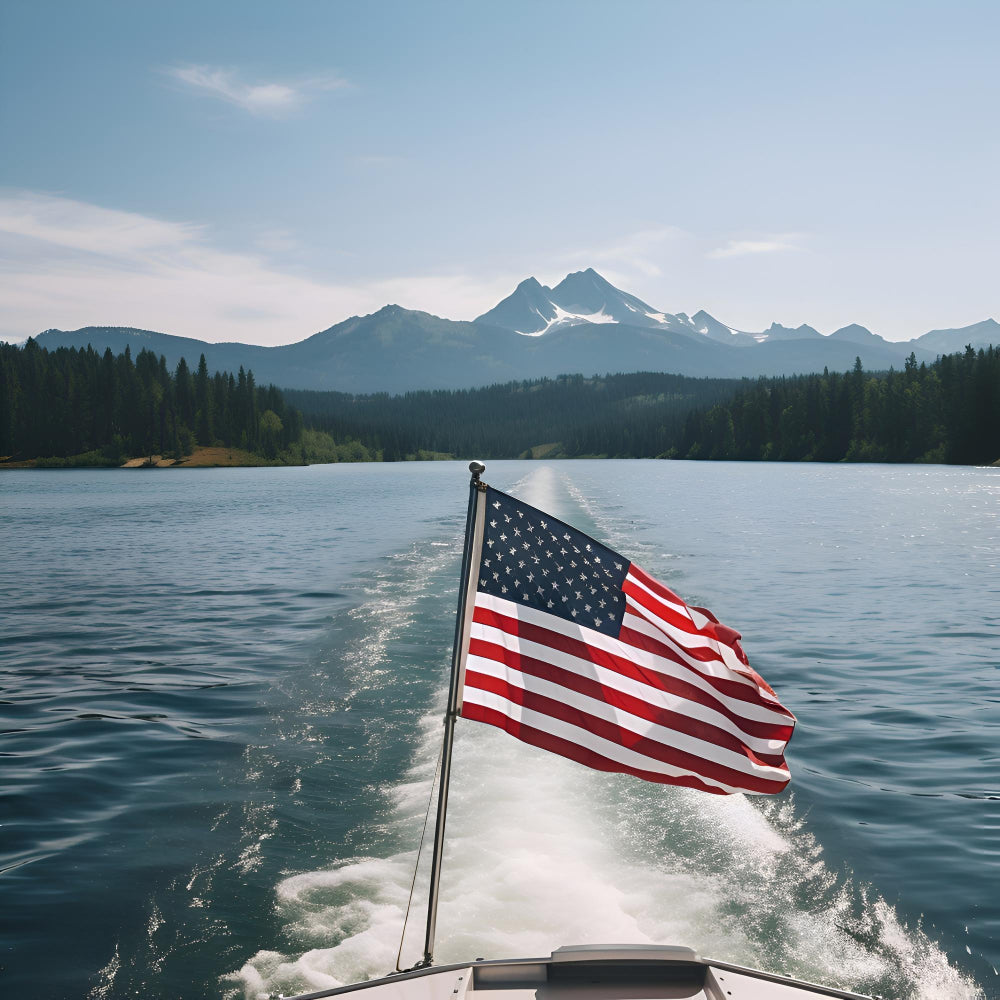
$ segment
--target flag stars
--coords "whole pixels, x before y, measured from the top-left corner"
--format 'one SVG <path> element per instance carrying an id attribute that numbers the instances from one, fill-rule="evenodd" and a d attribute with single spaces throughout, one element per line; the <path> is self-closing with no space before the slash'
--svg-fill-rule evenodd
<path id="1" fill-rule="evenodd" d="M 495 516 L 487 515 L 479 583 L 480 590 L 588 627 L 597 628 L 610 635 L 615 633 L 616 615 L 620 621 L 621 606 L 614 598 L 622 576 L 610 570 L 616 556 L 569 527 L 539 516 L 533 510 L 519 508 L 507 498 L 494 498 L 490 503 Z M 491 561 L 496 561 L 497 574 L 489 572 Z M 603 552 L 604 567 L 597 552 Z"/>

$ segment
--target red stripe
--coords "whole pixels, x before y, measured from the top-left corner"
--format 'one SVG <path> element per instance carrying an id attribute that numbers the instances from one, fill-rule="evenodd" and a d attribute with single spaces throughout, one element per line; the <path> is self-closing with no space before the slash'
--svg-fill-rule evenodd
<path id="1" fill-rule="evenodd" d="M 623 585 L 623 592 L 644 610 L 650 612 L 670 625 L 687 634 L 720 642 L 717 636 L 706 630 L 700 629 L 689 619 L 663 604 L 627 579 Z M 718 662 L 725 663 L 720 652 L 708 646 L 696 645 L 689 646 L 685 643 L 673 637 L 669 637 L 672 641 L 676 642 L 692 657 L 702 662 Z M 632 613 L 640 613 L 633 606 Z"/>
<path id="2" fill-rule="evenodd" d="M 631 575 L 661 597 L 676 604 L 686 607 L 687 606 L 685 601 L 635 564 L 631 563 L 626 573 Z"/>
<path id="3" fill-rule="evenodd" d="M 561 702 L 507 683 L 503 679 L 479 673 L 471 669 L 466 674 L 466 686 L 489 691 L 515 704 L 574 726 L 650 759 L 659 761 L 681 770 L 734 787 L 761 793 L 774 793 L 783 788 L 787 780 L 765 778 L 726 766 L 638 734 Z"/>
<path id="4" fill-rule="evenodd" d="M 677 646 L 671 645 L 674 641 L 664 634 L 664 638 L 659 640 L 623 624 L 618 636 L 620 641 L 675 663 L 691 671 L 720 693 L 730 698 L 759 706 L 786 716 L 794 722 L 794 716 L 778 702 L 764 698 L 758 689 L 745 683 L 718 676 L 699 670 L 687 662 Z M 709 657 L 698 657 L 695 650 L 684 648 L 684 653 L 702 661 L 706 659 L 719 660 L 714 654 Z"/>
<path id="5" fill-rule="evenodd" d="M 660 690 L 703 705 L 719 712 L 752 736 L 762 739 L 786 741 L 791 736 L 792 726 L 747 719 L 735 712 L 712 695 L 693 684 L 671 675 L 646 668 L 629 659 L 531 623 L 523 621 L 477 605 L 474 610 L 474 621 L 596 664 Z M 675 654 L 664 657 L 685 666 Z M 624 640 L 639 648 L 644 648 L 641 641 Z M 729 682 L 729 686 L 746 690 L 744 686 Z M 635 633 L 637 640 L 646 638 L 639 633 Z M 649 650 L 659 655 L 665 655 L 658 650 Z"/>
<path id="6" fill-rule="evenodd" d="M 693 775 L 670 776 L 621 764 L 579 745 L 517 721 L 496 710 L 475 704 L 466 704 L 462 710 L 462 717 L 496 726 L 524 742 L 564 757 L 594 769 L 611 772 L 628 774 L 650 782 L 686 787 L 714 794 L 728 794 L 725 790 L 709 784 Z"/>
<path id="7" fill-rule="evenodd" d="M 739 737 L 724 729 L 680 712 L 663 708 L 635 696 L 605 685 L 591 677 L 583 677 L 576 673 L 543 660 L 527 656 L 485 640 L 472 638 L 469 653 L 495 661 L 521 673 L 548 681 L 598 701 L 611 705 L 639 718 L 745 756 L 752 762 L 775 767 L 785 767 L 782 753 L 760 753 L 747 746 Z"/>
<path id="8" fill-rule="evenodd" d="M 622 587 L 623 592 L 643 608 L 675 628 L 690 635 L 702 637 L 728 647 L 737 657 L 745 668 L 749 669 L 745 654 L 739 642 L 741 636 L 737 631 L 719 623 L 707 609 L 697 609 L 709 619 L 705 626 L 698 627 L 688 614 L 681 614 L 626 578 Z M 689 650 L 690 654 L 703 661 L 719 660 L 724 662 L 722 655 L 709 647 L 699 646 L 688 647 L 686 643 L 678 643 Z M 758 675 L 754 674 L 752 682 L 756 684 Z M 689 613 L 693 610 L 685 605 Z M 771 690 L 765 683 L 764 688 Z"/>

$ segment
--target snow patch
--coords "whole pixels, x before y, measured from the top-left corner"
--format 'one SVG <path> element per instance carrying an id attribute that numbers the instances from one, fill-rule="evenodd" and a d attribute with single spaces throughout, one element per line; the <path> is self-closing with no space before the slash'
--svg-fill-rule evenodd
<path id="1" fill-rule="evenodd" d="M 601 324 L 618 322 L 615 318 L 604 312 L 604 306 L 597 313 L 585 314 L 571 313 L 552 303 L 557 315 L 541 330 L 534 332 L 514 331 L 523 336 L 538 337 L 543 335 L 556 326 L 565 325 L 576 325 L 584 323 Z M 536 309 L 536 314 L 541 315 Z"/>

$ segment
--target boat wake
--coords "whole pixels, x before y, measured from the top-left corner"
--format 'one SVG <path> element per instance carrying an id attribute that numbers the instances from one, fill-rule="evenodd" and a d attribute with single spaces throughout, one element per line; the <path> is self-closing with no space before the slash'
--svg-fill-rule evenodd
<path id="1" fill-rule="evenodd" d="M 943 950 L 919 927 L 907 926 L 879 893 L 826 863 L 821 843 L 807 830 L 792 793 L 776 799 L 716 797 L 592 771 L 526 746 L 489 726 L 461 723 L 456 738 L 435 960 L 441 962 L 547 954 L 561 945 L 606 942 L 684 944 L 709 957 L 849 989 L 915 1000 L 970 1000 L 984 995 L 979 987 L 949 964 Z M 396 963 L 420 831 L 439 749 L 444 689 L 414 731 L 412 763 L 401 779 L 380 788 L 374 810 L 385 822 L 378 841 L 400 849 L 341 861 L 327 868 L 286 877 L 276 886 L 276 913 L 283 930 L 283 950 L 263 950 L 223 980 L 226 996 L 250 998 L 322 989 L 385 975 Z M 357 614 L 364 626 L 343 659 L 358 666 L 360 684 L 393 684 L 391 652 L 413 620 L 394 611 L 394 602 L 413 602 L 415 592 L 441 587 L 440 567 L 429 569 L 413 560 L 395 578 L 383 580 Z M 576 523 L 597 517 L 552 470 L 542 468 L 512 490 L 525 500 Z M 420 877 L 402 953 L 403 965 L 412 965 L 421 955 L 426 878 Z M 601 534 L 624 548 L 613 524 L 600 524 Z M 437 599 L 453 614 L 455 586 Z"/>

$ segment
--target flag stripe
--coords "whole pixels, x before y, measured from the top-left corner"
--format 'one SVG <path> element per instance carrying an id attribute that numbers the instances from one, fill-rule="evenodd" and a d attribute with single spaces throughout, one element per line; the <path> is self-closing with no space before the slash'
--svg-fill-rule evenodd
<path id="1" fill-rule="evenodd" d="M 778 756 L 787 738 L 787 726 L 783 735 L 760 738 L 740 725 L 738 720 L 699 701 L 648 683 L 646 679 L 605 667 L 593 659 L 580 657 L 519 636 L 502 628 L 477 623 L 473 625 L 469 655 L 495 659 L 515 669 L 555 682 L 589 697 L 607 700 L 648 721 L 694 735 L 701 730 L 708 735 L 702 736 L 738 752 L 746 745 L 747 750 L 762 759 Z"/>
<path id="2" fill-rule="evenodd" d="M 730 767 L 675 745 L 669 746 L 655 739 L 636 733 L 622 725 L 622 719 L 612 720 L 592 715 L 570 703 L 568 698 L 554 699 L 494 677 L 480 674 L 476 677 L 474 701 L 491 694 L 506 703 L 506 708 L 496 701 L 493 707 L 515 717 L 514 705 L 524 712 L 532 712 L 537 718 L 563 723 L 602 741 L 606 749 L 615 746 L 622 752 L 646 758 L 645 767 L 656 771 L 662 764 L 679 773 L 691 773 L 718 784 L 763 793 L 778 791 L 788 782 L 787 773 L 774 768 L 755 768 L 752 772 Z M 547 722 L 539 728 L 548 728 L 553 722 Z"/>
<path id="3" fill-rule="evenodd" d="M 757 752 L 729 732 L 678 711 L 665 711 L 620 691 L 500 645 L 473 639 L 470 647 L 469 666 L 478 676 L 470 685 L 496 691 L 496 685 L 482 681 L 484 677 L 491 677 L 551 699 L 563 698 L 567 704 L 591 715 L 614 722 L 630 732 L 672 745 L 733 769 L 774 776 L 772 771 L 782 767 L 782 755 Z M 633 745 L 632 737 L 624 736 L 624 745 Z"/>
<path id="4" fill-rule="evenodd" d="M 477 593 L 474 615 L 474 623 L 490 626 L 600 665 L 658 689 L 702 704 L 724 715 L 751 735 L 761 739 L 787 740 L 791 731 L 788 718 L 776 712 L 772 706 L 758 706 L 730 698 L 726 692 L 715 689 L 702 675 L 676 660 L 622 642 L 502 599 Z"/>
<path id="5" fill-rule="evenodd" d="M 779 703 L 764 695 L 760 690 L 747 686 L 744 673 L 739 674 L 717 661 L 706 670 L 706 663 L 687 656 L 687 651 L 650 621 L 629 609 L 625 614 L 619 640 L 632 649 L 641 650 L 663 662 L 673 663 L 681 676 L 698 679 L 700 683 L 750 717 L 769 719 L 787 726 L 794 725 L 794 716 Z"/>
<path id="6" fill-rule="evenodd" d="M 632 772 L 645 772 L 646 779 L 666 783 L 677 783 L 676 778 L 686 775 L 722 793 L 744 791 L 773 793 L 781 790 L 788 781 L 766 782 L 737 773 L 733 784 L 721 778 L 666 762 L 644 753 L 608 740 L 589 727 L 589 719 L 584 727 L 549 713 L 538 711 L 531 706 L 521 704 L 490 691 L 470 687 L 468 704 L 463 706 L 462 715 L 467 718 L 477 718 L 477 709 L 487 709 L 503 719 L 569 743 L 570 749 L 577 748 L 592 752 L 612 763 L 613 767 L 603 769 Z M 575 752 L 556 752 L 571 759 L 578 759 Z M 493 721 L 509 732 L 508 725 Z"/>
<path id="7" fill-rule="evenodd" d="M 673 640 L 686 655 L 702 664 L 701 669 L 726 677 L 732 677 L 732 672 L 737 671 L 736 681 L 745 686 L 752 695 L 757 695 L 757 685 L 749 678 L 737 672 L 746 668 L 733 648 L 696 627 L 690 619 L 678 620 L 678 616 L 652 596 L 632 586 L 631 581 L 627 579 L 623 588 L 626 598 L 627 608 L 640 618 L 654 625 L 660 633 Z"/>
<path id="8" fill-rule="evenodd" d="M 693 788 L 714 794 L 729 794 L 740 789 L 725 789 L 708 783 L 692 775 L 681 774 L 670 776 L 627 765 L 604 756 L 577 743 L 534 728 L 501 712 L 483 705 L 471 703 L 462 711 L 462 717 L 492 725 L 504 730 L 521 741 L 575 761 L 596 770 L 628 774 L 647 781 Z"/>

